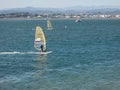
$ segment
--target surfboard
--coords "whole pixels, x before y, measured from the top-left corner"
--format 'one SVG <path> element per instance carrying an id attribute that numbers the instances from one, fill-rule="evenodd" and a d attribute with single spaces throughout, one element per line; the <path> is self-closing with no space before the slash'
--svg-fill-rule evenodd
<path id="1" fill-rule="evenodd" d="M 40 52 L 40 54 L 48 54 L 52 53 L 52 51 L 49 51 L 45 52 Z"/>

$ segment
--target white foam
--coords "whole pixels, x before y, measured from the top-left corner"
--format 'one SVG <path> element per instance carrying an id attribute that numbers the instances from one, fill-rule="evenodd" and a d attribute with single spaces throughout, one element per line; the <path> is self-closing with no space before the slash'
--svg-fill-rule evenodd
<path id="1" fill-rule="evenodd" d="M 11 52 L 0 52 L 0 55 L 6 55 L 9 54 L 7 55 L 12 54 L 47 54 L 52 53 L 52 51 L 46 52 L 20 52 L 15 51 Z"/>
<path id="2" fill-rule="evenodd" d="M 0 52 L 0 54 L 20 54 L 20 52 L 14 52 L 16 51 L 12 52 Z"/>

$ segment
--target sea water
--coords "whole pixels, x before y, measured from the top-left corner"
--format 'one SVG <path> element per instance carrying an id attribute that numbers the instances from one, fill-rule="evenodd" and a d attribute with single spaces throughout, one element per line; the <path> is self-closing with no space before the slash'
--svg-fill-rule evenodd
<path id="1" fill-rule="evenodd" d="M 51 20 L 52 25 L 54 29 L 52 30 L 46 30 L 46 20 L 0 20 L 0 90 L 119 90 L 120 88 L 120 20 L 83 20 L 82 22 L 76 23 L 75 20 Z M 47 43 L 47 51 L 52 51 L 52 53 L 44 55 L 40 55 L 34 48 L 35 27 L 39 25 L 42 27 L 45 34 L 46 39 Z"/>

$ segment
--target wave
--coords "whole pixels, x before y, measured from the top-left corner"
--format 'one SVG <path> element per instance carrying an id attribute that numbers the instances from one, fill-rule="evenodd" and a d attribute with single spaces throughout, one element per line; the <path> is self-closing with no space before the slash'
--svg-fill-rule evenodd
<path id="1" fill-rule="evenodd" d="M 5 76 L 7 77 L 0 78 L 0 80 L 1 78 L 0 83 L 12 82 L 10 81 L 14 82 L 18 82 L 22 80 L 18 77 L 14 76 Z"/>
<path id="2" fill-rule="evenodd" d="M 12 52 L 0 52 L 0 55 L 13 54 L 40 54 L 40 52 L 18 52 L 14 51 Z"/>

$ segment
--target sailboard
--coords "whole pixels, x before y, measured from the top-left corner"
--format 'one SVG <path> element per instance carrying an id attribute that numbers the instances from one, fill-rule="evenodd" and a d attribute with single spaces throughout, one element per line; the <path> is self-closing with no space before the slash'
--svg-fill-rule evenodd
<path id="1" fill-rule="evenodd" d="M 37 26 L 36 29 L 35 35 L 34 48 L 37 50 L 41 50 L 39 51 L 45 52 L 46 50 L 46 41 L 45 36 L 41 27 L 39 26 Z"/>
<path id="2" fill-rule="evenodd" d="M 40 54 L 49 54 L 53 52 L 51 51 L 48 51 L 44 52 L 40 52 Z"/>
<path id="3" fill-rule="evenodd" d="M 53 30 L 52 24 L 51 24 L 50 20 L 47 20 L 47 30 Z"/>

